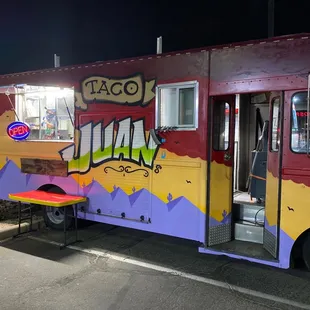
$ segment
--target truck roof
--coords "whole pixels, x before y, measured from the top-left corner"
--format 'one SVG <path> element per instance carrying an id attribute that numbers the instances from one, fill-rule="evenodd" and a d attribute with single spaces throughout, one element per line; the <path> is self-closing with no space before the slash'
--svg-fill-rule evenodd
<path id="1" fill-rule="evenodd" d="M 232 49 L 239 48 L 243 46 L 251 46 L 268 43 L 276 43 L 286 41 L 290 41 L 298 39 L 310 39 L 310 33 L 300 33 L 298 34 L 286 35 L 264 39 L 230 43 L 226 44 L 211 46 L 197 48 L 178 51 L 166 52 L 167 53 L 147 55 L 136 57 L 126 58 L 111 60 L 103 61 L 99 61 L 88 63 L 74 65 L 62 66 L 56 68 L 52 67 L 51 68 L 34 70 L 30 71 L 20 72 L 10 74 L 6 74 L 0 75 L 0 79 L 11 78 L 15 76 L 28 75 L 33 75 L 39 73 L 41 74 L 47 72 L 63 71 L 93 67 L 106 64 L 116 64 L 129 62 L 133 62 L 139 60 L 143 60 L 155 58 L 168 57 L 180 55 L 185 54 L 190 54 L 211 51 L 223 49 Z"/>

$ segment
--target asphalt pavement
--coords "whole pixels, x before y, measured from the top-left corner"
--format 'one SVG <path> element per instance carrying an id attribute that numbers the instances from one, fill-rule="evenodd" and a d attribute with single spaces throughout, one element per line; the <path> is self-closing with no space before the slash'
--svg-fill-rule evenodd
<path id="1" fill-rule="evenodd" d="M 62 242 L 63 233 L 46 230 L 26 235 L 0 244 L 0 310 L 73 309 L 123 310 L 166 309 L 218 309 L 310 309 L 310 273 L 297 270 L 283 270 L 230 259 L 223 256 L 213 256 L 197 253 L 197 243 L 169 237 L 106 225 L 98 224 L 84 228 L 79 234 L 80 243 L 63 250 L 59 249 L 58 242 Z"/>

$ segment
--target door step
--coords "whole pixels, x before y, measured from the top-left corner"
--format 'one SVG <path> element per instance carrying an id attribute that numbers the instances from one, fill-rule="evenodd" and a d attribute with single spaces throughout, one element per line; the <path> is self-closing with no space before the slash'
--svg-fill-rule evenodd
<path id="1" fill-rule="evenodd" d="M 234 223 L 234 232 L 235 240 L 251 242 L 261 244 L 263 244 L 263 231 L 264 227 L 250 222 L 244 221 L 239 221 Z"/>
<path id="2" fill-rule="evenodd" d="M 234 228 L 234 234 L 235 240 L 245 241 L 254 243 L 263 244 L 263 229 L 265 213 L 264 205 L 253 204 L 245 202 L 240 202 L 238 203 L 234 203 L 233 208 L 233 216 L 235 221 Z"/>
<path id="3" fill-rule="evenodd" d="M 252 204 L 244 203 L 234 203 L 233 206 L 233 216 L 236 221 L 240 221 L 241 220 L 246 221 L 250 223 L 262 224 L 264 223 L 265 209 L 263 205 Z"/>

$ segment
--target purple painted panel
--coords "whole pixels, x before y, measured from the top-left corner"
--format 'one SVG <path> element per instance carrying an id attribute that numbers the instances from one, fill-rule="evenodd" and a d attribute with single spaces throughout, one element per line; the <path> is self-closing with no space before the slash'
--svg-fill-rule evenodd
<path id="1" fill-rule="evenodd" d="M 200 227 L 205 225 L 204 221 L 205 217 L 201 211 L 188 200 L 184 197 L 179 197 L 166 203 L 145 189 L 139 190 L 128 196 L 120 187 L 115 187 L 112 193 L 108 193 L 98 182 L 94 181 L 84 189 L 84 194 L 88 196 L 90 200 L 88 209 L 86 211 L 88 214 L 82 216 L 82 218 L 102 222 L 134 228 L 146 230 L 169 235 L 179 237 L 200 241 L 204 241 L 204 230 Z M 120 217 L 123 212 L 126 218 L 122 220 L 116 218 L 110 219 L 104 215 L 112 215 Z M 101 214 L 89 214 L 96 213 L 97 208 L 101 208 Z M 140 215 L 144 216 L 144 223 L 140 222 Z M 139 220 L 130 223 L 127 219 L 135 219 Z M 146 224 L 148 215 L 151 223 Z M 151 214 L 147 213 L 151 210 Z"/>
<path id="2" fill-rule="evenodd" d="M 8 160 L 0 172 L 0 199 L 7 199 L 9 193 L 14 193 L 27 190 L 35 189 L 44 184 L 54 184 L 59 186 L 67 192 L 71 194 L 77 194 L 79 191 L 90 198 L 89 211 L 94 213 L 83 213 L 79 212 L 79 217 L 95 221 L 158 233 L 204 242 L 205 230 L 205 216 L 200 210 L 184 197 L 179 197 L 167 203 L 164 202 L 144 189 L 135 192 L 129 196 L 119 188 L 115 188 L 111 194 L 94 180 L 88 185 L 80 188 L 72 177 L 65 178 L 36 175 L 24 175 L 13 161 Z M 236 258 L 283 268 L 289 268 L 291 250 L 294 243 L 294 240 L 281 230 L 280 233 L 280 243 L 279 262 L 272 262 L 226 253 L 222 253 L 203 248 L 198 249 L 202 253 L 206 253 L 218 255 L 225 255 Z M 102 209 L 102 213 L 116 212 L 116 209 L 126 213 L 130 217 L 135 217 L 146 210 L 146 205 L 150 198 L 152 214 L 150 213 L 151 223 L 146 223 L 118 218 L 94 214 L 98 208 Z M 231 214 L 223 214 L 223 220 L 220 222 L 210 218 L 209 222 L 211 226 L 220 225 L 231 221 Z M 275 235 L 276 230 L 276 226 L 270 226 L 266 220 L 266 228 Z"/>
<path id="3" fill-rule="evenodd" d="M 6 163 L 0 171 L 0 199 L 8 200 L 8 194 L 13 193 L 24 191 L 25 191 L 26 187 L 26 176 L 20 172 L 20 171 L 19 167 L 12 162 L 8 159 L 7 159 Z"/>
<path id="4" fill-rule="evenodd" d="M 26 189 L 23 190 L 32 190 L 37 189 L 41 186 L 45 184 L 53 184 L 58 186 L 63 189 L 66 193 L 74 195 L 78 194 L 79 187 L 77 183 L 71 176 L 67 177 L 49 176 L 42 175 L 24 174 L 19 171 L 19 172 L 21 176 L 25 176 L 26 180 Z"/>
<path id="5" fill-rule="evenodd" d="M 160 216 L 157 217 L 153 215 L 151 219 L 151 223 L 148 223 L 136 221 L 132 221 L 124 219 L 93 214 L 79 212 L 79 217 L 84 219 L 120 226 L 141 230 L 173 236 L 192 240 L 202 242 L 204 242 L 204 232 L 205 218 L 203 213 L 198 213 L 199 217 L 195 219 L 195 226 L 191 225 L 194 220 L 190 220 L 185 226 L 177 225 L 172 217 L 167 218 Z M 157 205 L 159 211 L 155 213 L 160 214 L 160 205 Z M 183 216 L 183 223 L 187 223 Z M 164 207 L 164 203 L 162 206 Z"/>
<path id="6" fill-rule="evenodd" d="M 84 196 L 91 197 L 90 202 L 89 200 L 88 212 L 95 212 L 95 214 L 99 208 L 101 212 L 101 213 L 113 215 L 113 210 L 110 209 L 110 208 L 112 204 L 112 198 L 110 194 L 107 190 L 103 189 L 101 185 L 96 181 L 95 182 L 94 178 L 90 184 L 86 186 L 82 186 L 82 191 L 81 189 L 80 194 Z"/>
<path id="7" fill-rule="evenodd" d="M 266 217 L 265 218 L 265 229 L 266 229 L 277 238 L 277 225 L 270 226 Z"/>
<path id="8" fill-rule="evenodd" d="M 280 239 L 279 256 L 279 260 L 280 266 L 278 266 L 282 268 L 286 268 L 286 269 L 290 267 L 290 257 L 292 248 L 294 244 L 294 240 L 290 237 L 282 230 L 280 230 Z"/>
<path id="9" fill-rule="evenodd" d="M 133 193 L 134 194 L 129 195 L 129 199 L 131 207 L 131 211 L 133 218 L 141 219 L 140 218 L 140 216 L 144 216 L 144 219 L 147 220 L 152 215 L 149 212 L 151 201 L 151 193 L 149 192 L 145 189 L 142 189 L 138 191 Z"/>
<path id="10" fill-rule="evenodd" d="M 211 217 L 209 217 L 209 226 L 212 227 L 220 225 L 225 224 L 231 223 L 232 217 L 231 213 L 227 214 L 227 213 L 225 210 L 222 215 L 223 215 L 223 217 L 222 221 L 218 221 Z"/>
<path id="11" fill-rule="evenodd" d="M 93 180 L 89 185 L 80 187 L 76 181 L 70 176 L 66 178 L 37 175 L 27 175 L 22 173 L 18 167 L 13 161 L 7 160 L 6 164 L 0 171 L 0 199 L 7 199 L 9 193 L 15 193 L 23 191 L 36 189 L 45 184 L 53 184 L 60 187 L 70 194 L 82 194 L 89 197 L 89 203 L 86 207 L 86 214 L 79 212 L 79 217 L 95 221 L 139 229 L 193 240 L 203 242 L 205 237 L 205 215 L 194 205 L 184 197 L 178 197 L 172 201 L 172 195 L 167 204 L 145 189 L 138 190 L 134 190 L 131 195 L 127 195 L 122 189 L 117 187 L 110 193 L 102 186 L 97 181 Z M 106 216 L 107 215 L 120 216 L 123 211 L 126 215 L 126 219 Z M 139 222 L 141 214 L 145 217 L 145 222 Z M 101 215 L 97 214 L 97 209 L 101 209 Z M 149 215 L 151 223 L 146 223 Z M 138 219 L 133 221 L 129 219 Z"/>
<path id="12" fill-rule="evenodd" d="M 280 232 L 279 253 L 279 259 L 280 267 L 283 268 L 289 268 L 290 264 L 290 257 L 292 248 L 294 244 L 294 240 L 290 237 L 282 230 L 280 228 Z M 277 237 L 277 229 L 278 229 L 277 225 L 270 226 L 266 218 L 265 219 L 265 228 L 276 237 Z"/>

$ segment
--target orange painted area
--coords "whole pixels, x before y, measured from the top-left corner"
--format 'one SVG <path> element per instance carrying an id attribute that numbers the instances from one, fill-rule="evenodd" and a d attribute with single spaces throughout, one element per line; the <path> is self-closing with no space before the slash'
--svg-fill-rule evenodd
<path id="1" fill-rule="evenodd" d="M 221 221 L 223 218 L 223 214 L 224 209 L 229 215 L 232 209 L 232 167 L 227 166 L 223 164 L 220 164 L 214 161 L 212 161 L 210 169 L 210 179 L 211 177 L 210 184 L 210 215 L 214 220 Z"/>
<path id="2" fill-rule="evenodd" d="M 266 184 L 266 193 L 265 212 L 265 216 L 270 226 L 276 225 L 277 224 L 278 212 L 278 184 L 279 180 L 276 176 L 275 178 L 272 173 L 267 171 Z"/>
<path id="3" fill-rule="evenodd" d="M 184 196 L 204 213 L 206 212 L 206 161 L 199 159 L 194 160 L 186 156 L 182 157 L 176 155 L 166 150 L 162 151 L 160 149 L 157 158 L 161 157 L 163 151 L 165 154 L 165 159 L 159 159 L 154 161 L 154 167 L 159 164 L 162 168 L 155 174 L 155 168 L 151 170 L 135 164 L 123 161 L 112 161 L 95 168 L 91 168 L 87 174 L 83 175 L 73 174 L 74 179 L 82 186 L 87 186 L 94 179 L 106 188 L 111 193 L 114 186 L 120 187 L 128 194 L 132 193 L 133 188 L 137 191 L 143 188 L 150 190 L 152 193 L 165 202 L 168 202 L 167 198 L 170 193 L 173 198 Z M 117 172 L 110 168 L 118 169 L 120 165 L 126 166 L 130 166 L 132 170 L 144 168 L 149 174 L 148 178 L 144 176 L 144 171 L 141 170 L 131 174 Z"/>
<path id="4" fill-rule="evenodd" d="M 128 194 L 132 194 L 133 190 L 147 189 L 163 201 L 167 203 L 169 193 L 174 199 L 182 196 L 186 197 L 189 201 L 204 213 L 206 213 L 206 177 L 207 165 L 205 160 L 198 158 L 194 159 L 187 156 L 179 156 L 164 149 L 160 149 L 155 160 L 153 170 L 130 162 L 122 161 L 111 161 L 99 166 L 95 168 L 91 168 L 88 173 L 81 175 L 76 173 L 71 175 L 81 187 L 86 186 L 95 180 L 111 193 L 113 190 L 114 186 L 119 187 Z M 68 142 L 37 141 L 39 142 L 27 141 L 16 142 L 12 140 L 5 134 L 7 125 L 11 122 L 16 120 L 13 112 L 7 110 L 0 118 L 0 142 L 1 146 L 0 155 L 0 168 L 6 163 L 6 157 L 15 162 L 18 167 L 20 167 L 20 157 L 29 157 L 47 159 L 60 159 L 59 151 L 72 143 Z M 120 165 L 126 167 L 130 166 L 130 170 L 140 169 L 133 173 L 128 173 L 116 172 Z M 161 169 L 156 173 L 156 165 L 160 165 Z M 144 176 L 145 172 L 149 173 L 147 177 Z"/>
<path id="5" fill-rule="evenodd" d="M 170 192 L 173 196 L 173 198 L 184 196 L 204 213 L 206 213 L 206 161 L 202 160 L 184 159 L 181 162 L 179 156 L 179 160 L 175 160 L 157 161 L 162 166 L 162 170 L 157 174 L 153 173 L 152 184 L 152 192 L 163 201 L 168 202 L 167 197 Z"/>
<path id="6" fill-rule="evenodd" d="M 146 169 L 149 173 L 149 177 L 144 177 L 144 172 L 140 171 L 130 174 L 123 174 L 110 169 L 105 173 L 105 167 L 112 167 L 116 169 L 121 165 L 127 166 L 130 165 L 132 169 L 140 169 L 141 167 L 131 163 L 119 161 L 115 162 L 110 162 L 104 165 L 91 169 L 86 175 L 72 174 L 72 176 L 78 183 L 81 187 L 89 185 L 94 179 L 110 192 L 112 192 L 114 186 L 121 187 L 128 195 L 133 193 L 133 188 L 137 191 L 144 188 L 149 190 L 164 202 L 168 203 L 168 195 L 171 194 L 173 199 L 182 196 L 186 197 L 187 199 L 204 213 L 206 213 L 206 162 L 202 160 L 196 161 L 183 159 L 178 161 L 172 160 L 161 160 L 155 161 L 154 165 L 161 165 L 161 169 L 157 175 L 153 170 Z M 20 168 L 20 160 L 19 156 L 10 157 Z M 0 168 L 5 164 L 5 157 L 0 155 Z"/>
<path id="7" fill-rule="evenodd" d="M 47 205 L 55 207 L 62 207 L 71 205 L 87 201 L 87 197 L 75 196 L 64 194 L 48 193 L 44 191 L 33 190 L 33 191 L 24 192 L 20 193 L 9 194 L 9 198 L 13 200 L 28 203 L 32 203 L 41 205 Z"/>
<path id="8" fill-rule="evenodd" d="M 5 164 L 5 156 L 1 156 L 0 154 L 0 171 L 2 169 Z"/>
<path id="9" fill-rule="evenodd" d="M 281 227 L 291 238 L 295 240 L 305 231 L 310 228 L 310 210 L 309 206 L 310 196 L 310 188 L 303 184 L 297 184 L 290 180 L 282 180 L 282 189 L 281 212 Z M 289 210 L 289 208 L 292 209 L 294 210 Z"/>
<path id="10" fill-rule="evenodd" d="M 14 141 L 10 138 L 8 136 L 6 131 L 7 127 L 10 123 L 15 121 L 15 115 L 13 111 L 5 111 L 0 117 L 0 144 L 1 146 L 0 151 L 0 155 L 4 155 L 10 157 L 10 158 L 15 156 L 22 157 L 30 157 L 37 158 L 39 153 L 40 158 L 45 159 L 59 159 L 58 151 L 63 148 L 71 144 L 70 142 L 48 141 Z M 15 163 L 19 165 L 18 161 Z"/>

